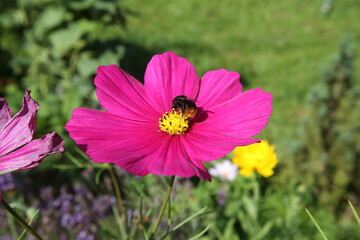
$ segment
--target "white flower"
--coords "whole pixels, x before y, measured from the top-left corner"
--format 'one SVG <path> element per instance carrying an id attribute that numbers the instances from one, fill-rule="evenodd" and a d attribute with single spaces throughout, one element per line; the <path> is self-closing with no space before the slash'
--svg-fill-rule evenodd
<path id="1" fill-rule="evenodd" d="M 209 169 L 209 172 L 211 176 L 220 178 L 222 180 L 230 181 L 234 180 L 238 173 L 238 168 L 236 165 L 232 164 L 230 160 L 224 160 L 223 162 L 217 163 L 213 166 L 215 167 Z"/>

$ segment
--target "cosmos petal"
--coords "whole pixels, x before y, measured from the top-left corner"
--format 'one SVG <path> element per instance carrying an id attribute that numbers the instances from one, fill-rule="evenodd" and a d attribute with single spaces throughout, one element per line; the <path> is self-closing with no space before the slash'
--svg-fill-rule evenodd
<path id="1" fill-rule="evenodd" d="M 205 121 L 194 125 L 194 129 L 203 130 L 211 129 L 212 131 L 221 133 L 227 135 L 244 138 L 250 138 L 258 134 L 266 126 L 272 111 L 271 100 L 272 102 L 272 96 L 270 93 L 264 92 L 260 89 L 254 89 L 245 92 L 235 98 L 207 110 L 207 117 Z"/>
<path id="2" fill-rule="evenodd" d="M 216 131 L 212 131 L 211 129 L 196 129 L 198 130 L 193 130 L 187 134 L 183 140 L 184 147 L 189 155 L 193 157 L 191 158 L 200 161 L 211 161 L 219 159 L 223 157 L 230 152 L 237 146 L 243 146 L 255 143 L 261 141 L 257 139 L 245 138 L 235 137 L 237 136 L 226 135 Z M 199 149 L 203 149 L 203 151 L 199 151 Z"/>
<path id="3" fill-rule="evenodd" d="M 15 151 L 8 154 L 0 157 L 0 172 L 7 171 L 13 171 L 26 170 L 34 167 L 40 164 L 41 161 L 47 156 L 53 154 L 64 152 L 63 143 L 64 145 L 64 140 L 54 132 L 49 134 L 48 134 L 39 139 L 32 140 L 26 145 L 20 148 Z"/>
<path id="4" fill-rule="evenodd" d="M 185 177 L 190 177 L 195 175 L 210 181 L 210 177 L 202 163 L 198 162 L 194 164 L 184 152 L 176 137 L 172 137 L 164 133 L 159 131 L 157 122 L 154 124 L 142 124 L 115 116 L 110 113 L 103 111 L 81 108 L 73 110 L 72 118 L 67 124 L 65 128 L 83 151 L 89 155 L 95 162 L 108 162 L 113 163 L 127 170 L 129 173 L 142 176 L 151 173 L 165 175 L 177 175 Z"/>
<path id="5" fill-rule="evenodd" d="M 149 173 L 163 175 L 178 175 L 184 177 L 197 176 L 206 180 L 211 180 L 210 176 L 204 166 L 203 162 L 219 159 L 230 152 L 236 147 L 250 144 L 260 141 L 252 138 L 261 131 L 266 124 L 271 113 L 271 95 L 258 89 L 242 93 L 242 87 L 239 81 L 239 74 L 222 69 L 208 72 L 200 81 L 193 65 L 183 58 L 170 51 L 160 55 L 155 55 L 148 64 L 145 74 L 145 82 L 143 86 L 138 81 L 115 66 L 100 67 L 95 82 L 97 89 L 97 94 L 101 104 L 109 112 L 81 108 L 73 110 L 72 119 L 67 123 L 66 128 L 79 147 L 96 162 L 102 162 L 113 163 L 123 168 L 132 174 L 143 176 Z M 190 127 L 184 135 L 171 135 L 159 129 L 159 118 L 166 112 L 170 112 L 173 99 L 179 95 L 185 95 L 191 99 L 195 99 L 198 106 L 196 117 L 190 120 Z M 175 121 L 168 124 L 176 129 Z"/>
<path id="6" fill-rule="evenodd" d="M 152 144 L 158 140 L 165 134 L 159 133 L 158 122 L 150 123 L 141 122 L 125 119 L 104 111 L 83 108 L 73 109 L 72 118 L 66 125 L 65 128 L 69 133 L 71 138 L 75 140 L 79 147 L 85 152 L 96 162 L 108 162 L 115 163 L 126 169 L 126 164 L 139 161 L 156 150 L 156 146 Z M 146 175 L 141 171 L 139 171 L 139 175 Z"/>
<path id="7" fill-rule="evenodd" d="M 30 91 L 26 91 L 23 99 L 22 108 L 3 128 L 0 133 L 0 156 L 4 155 L 27 143 L 31 141 L 33 135 L 36 128 L 36 117 L 39 106 L 30 96 Z"/>
<path id="8" fill-rule="evenodd" d="M 160 147 L 152 154 L 147 157 L 148 168 L 151 173 L 169 176 L 173 175 L 177 175 L 183 177 L 188 177 L 197 176 L 205 180 L 211 181 L 211 177 L 205 168 L 202 162 L 193 160 L 187 153 L 184 147 L 181 143 L 181 138 L 184 136 L 169 136 L 165 138 Z"/>
<path id="9" fill-rule="evenodd" d="M 96 93 L 101 104 L 105 109 L 114 114 L 125 118 L 143 121 L 148 121 L 152 118 L 158 118 L 159 114 L 155 115 L 154 111 L 148 111 L 152 108 L 144 98 L 144 87 L 140 82 L 115 65 L 111 65 L 109 66 L 100 66 L 97 70 L 97 76 L 95 77 Z"/>
<path id="10" fill-rule="evenodd" d="M 5 99 L 4 98 L 0 98 L 0 132 L 1 132 L 3 128 L 8 122 L 11 118 L 11 111 Z"/>
<path id="11" fill-rule="evenodd" d="M 200 107 L 204 109 L 208 109 L 213 107 L 237 96 L 241 93 L 242 89 L 242 85 L 240 83 L 240 75 L 236 72 L 230 72 L 224 69 L 218 69 L 220 70 L 215 70 L 207 72 L 200 80 L 200 88 L 199 93 L 197 99 L 197 103 L 198 107 Z"/>
<path id="12" fill-rule="evenodd" d="M 151 60 L 146 68 L 144 85 L 146 93 L 153 105 L 157 107 L 161 113 L 171 110 L 171 103 L 174 98 L 179 95 L 185 95 L 189 98 L 193 99 L 197 96 L 200 81 L 193 65 L 184 58 L 178 56 L 172 52 L 167 52 L 160 55 L 155 55 Z"/>

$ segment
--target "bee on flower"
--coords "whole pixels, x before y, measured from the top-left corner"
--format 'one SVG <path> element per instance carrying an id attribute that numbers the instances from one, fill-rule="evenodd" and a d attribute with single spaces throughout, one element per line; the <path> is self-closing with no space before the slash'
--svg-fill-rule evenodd
<path id="1" fill-rule="evenodd" d="M 274 169 L 278 162 L 277 156 L 275 152 L 275 146 L 271 145 L 265 140 L 261 140 L 261 142 L 249 145 L 248 146 L 236 147 L 234 151 L 234 156 L 232 162 L 240 168 L 239 173 L 240 174 L 246 177 L 249 177 L 255 171 L 264 177 L 271 177 L 274 173 Z"/>
<path id="2" fill-rule="evenodd" d="M 101 163 L 113 163 L 124 169 L 131 174 L 142 176 L 149 174 L 172 176 L 190 177 L 195 176 L 210 181 L 211 177 L 203 163 L 221 158 L 238 146 L 244 146 L 260 141 L 254 138 L 267 124 L 272 111 L 272 95 L 259 88 L 247 91 L 243 91 L 238 73 L 221 69 L 209 71 L 200 78 L 197 74 L 194 66 L 187 60 L 171 52 L 153 56 L 147 66 L 144 77 L 144 85 L 115 65 L 99 67 L 94 81 L 96 88 L 96 93 L 101 106 L 106 110 L 99 110 L 84 108 L 78 108 L 73 110 L 71 118 L 65 128 L 78 145 L 93 161 Z"/>

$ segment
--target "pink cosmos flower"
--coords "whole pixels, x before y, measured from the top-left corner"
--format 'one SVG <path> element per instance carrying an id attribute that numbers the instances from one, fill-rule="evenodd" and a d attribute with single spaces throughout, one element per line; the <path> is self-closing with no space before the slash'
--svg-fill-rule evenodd
<path id="1" fill-rule="evenodd" d="M 53 154 L 64 152 L 63 143 L 64 145 L 64 140 L 58 135 L 55 132 L 45 135 L 39 139 L 32 140 L 36 126 L 36 116 L 39 106 L 30 96 L 30 91 L 26 91 L 23 99 L 22 108 L 15 116 L 11 117 L 11 111 L 5 99 L 0 98 L 0 174 L 5 172 L 26 170 L 37 166 L 47 156 Z"/>
<path id="2" fill-rule="evenodd" d="M 115 65 L 98 67 L 95 79 L 96 93 L 100 103 L 107 111 L 79 108 L 73 110 L 72 117 L 65 127 L 81 149 L 85 152 L 96 162 L 105 163 L 113 163 L 123 168 L 132 174 L 142 176 L 150 173 L 162 175 L 177 175 L 183 177 L 190 177 L 195 175 L 206 180 L 212 180 L 203 163 L 221 158 L 238 146 L 248 145 L 260 141 L 252 138 L 260 132 L 266 125 L 272 110 L 271 101 L 272 95 L 259 89 L 242 92 L 242 86 L 239 81 L 239 74 L 221 69 L 207 72 L 200 80 L 193 65 L 185 59 L 169 51 L 160 55 L 155 55 L 148 64 L 144 79 L 144 85 Z"/>

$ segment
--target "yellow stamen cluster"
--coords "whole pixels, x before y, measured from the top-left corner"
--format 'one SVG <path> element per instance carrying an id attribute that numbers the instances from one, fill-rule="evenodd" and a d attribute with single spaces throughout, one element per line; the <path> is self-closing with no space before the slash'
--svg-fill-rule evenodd
<path id="1" fill-rule="evenodd" d="M 184 115 L 182 111 L 175 111 L 175 109 L 171 109 L 173 110 L 169 113 L 170 112 L 165 112 L 165 114 L 163 114 L 162 118 L 159 119 L 159 126 L 161 130 L 170 134 L 170 135 L 181 134 L 185 134 L 189 127 L 189 118 Z"/>

